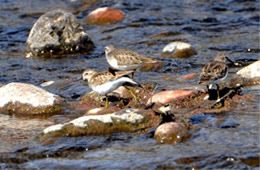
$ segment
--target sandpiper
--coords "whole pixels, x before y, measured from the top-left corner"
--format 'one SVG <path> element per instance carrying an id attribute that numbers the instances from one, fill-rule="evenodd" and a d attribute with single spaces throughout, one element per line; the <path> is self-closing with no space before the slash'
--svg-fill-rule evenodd
<path id="1" fill-rule="evenodd" d="M 145 64 L 150 64 L 155 63 L 158 61 L 155 59 L 149 58 L 141 55 L 136 52 L 126 49 L 115 48 L 113 45 L 109 45 L 105 47 L 105 52 L 107 61 L 112 68 L 113 69 L 122 71 L 131 70 L 135 70 L 141 67 Z M 132 77 L 134 73 L 133 71 L 132 75 Z"/>
<path id="2" fill-rule="evenodd" d="M 217 96 L 219 100 L 219 87 L 218 83 L 226 79 L 226 78 L 228 74 L 228 68 L 225 62 L 226 62 L 226 58 L 225 54 L 219 54 L 221 55 L 217 55 L 214 60 L 210 62 L 202 68 L 202 73 L 201 71 L 200 77 L 199 84 L 203 83 L 207 83 L 207 87 L 208 89 L 212 89 L 214 84 L 216 84 L 217 88 Z"/>
<path id="3" fill-rule="evenodd" d="M 126 76 L 134 71 L 130 70 L 132 71 L 113 72 L 115 73 L 107 72 L 98 72 L 93 69 L 88 69 L 83 72 L 83 80 L 89 81 L 88 82 L 88 84 L 91 89 L 97 93 L 101 95 L 105 95 L 106 97 L 105 109 L 106 108 L 108 108 L 108 99 L 107 94 L 111 92 L 121 86 L 124 85 L 140 86 L 139 84 L 128 77 Z M 136 102 L 138 100 L 131 90 L 129 90 Z"/>

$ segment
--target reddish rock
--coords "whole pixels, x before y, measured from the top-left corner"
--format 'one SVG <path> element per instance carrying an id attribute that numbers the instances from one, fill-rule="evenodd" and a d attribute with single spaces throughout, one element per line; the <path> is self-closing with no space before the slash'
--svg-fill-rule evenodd
<path id="1" fill-rule="evenodd" d="M 186 136 L 187 132 L 187 128 L 181 123 L 169 122 L 161 125 L 156 129 L 154 137 L 158 143 L 169 144 L 174 144 L 182 141 L 183 137 Z"/>
<path id="2" fill-rule="evenodd" d="M 189 73 L 191 74 L 183 75 L 181 78 L 181 80 L 185 81 L 193 79 L 197 77 L 199 75 L 196 73 Z"/>
<path id="3" fill-rule="evenodd" d="M 173 100 L 180 99 L 178 98 L 186 97 L 194 93 L 192 92 L 194 91 L 186 90 L 174 90 L 170 91 L 163 91 L 158 93 L 154 95 L 148 100 L 148 104 L 152 103 L 151 102 L 155 103 L 159 103 L 164 104 L 168 103 Z"/>
<path id="4" fill-rule="evenodd" d="M 101 7 L 103 8 L 98 8 L 93 11 L 88 15 L 86 20 L 85 21 L 89 24 L 106 24 L 116 22 L 122 20 L 124 18 L 125 14 L 121 11 L 117 9 L 105 7 Z"/>

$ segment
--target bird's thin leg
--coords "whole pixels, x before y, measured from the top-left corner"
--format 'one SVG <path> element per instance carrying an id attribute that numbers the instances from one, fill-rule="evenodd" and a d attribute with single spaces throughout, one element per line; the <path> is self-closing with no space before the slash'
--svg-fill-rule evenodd
<path id="1" fill-rule="evenodd" d="M 134 99 L 136 105 L 138 102 L 139 102 L 136 96 L 132 90 L 130 88 L 126 87 L 126 88 Z"/>
<path id="2" fill-rule="evenodd" d="M 108 108 L 109 107 L 108 96 L 106 95 L 106 96 L 105 108 Z"/>
<path id="3" fill-rule="evenodd" d="M 217 89 L 217 100 L 220 99 L 219 89 L 219 85 L 217 84 L 216 83 Z"/>
<path id="4" fill-rule="evenodd" d="M 134 79 L 134 75 L 136 70 L 137 69 L 133 70 L 132 74 L 131 72 L 132 76 L 132 79 Z"/>

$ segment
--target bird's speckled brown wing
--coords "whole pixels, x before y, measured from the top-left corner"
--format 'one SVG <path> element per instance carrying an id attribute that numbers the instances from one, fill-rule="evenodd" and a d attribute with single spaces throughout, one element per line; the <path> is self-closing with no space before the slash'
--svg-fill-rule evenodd
<path id="1" fill-rule="evenodd" d="M 225 63 L 221 62 L 213 61 L 215 62 L 212 62 L 204 66 L 201 73 L 200 77 L 200 81 L 198 82 L 202 83 L 208 81 L 215 81 L 217 80 L 225 77 L 227 73 L 227 67 Z"/>
<path id="2" fill-rule="evenodd" d="M 109 81 L 112 81 L 117 79 L 121 77 L 129 74 L 133 72 L 134 71 L 122 71 L 120 72 L 115 72 L 115 74 L 113 74 L 109 72 L 98 72 L 93 75 L 90 80 L 89 83 L 90 86 L 94 86 L 103 84 Z"/>
<path id="3" fill-rule="evenodd" d="M 133 51 L 125 49 L 115 49 L 108 55 L 111 55 L 116 58 L 117 61 L 119 66 L 130 65 L 140 65 L 146 63 L 154 63 L 157 61 L 154 59 L 148 58 L 141 55 Z"/>

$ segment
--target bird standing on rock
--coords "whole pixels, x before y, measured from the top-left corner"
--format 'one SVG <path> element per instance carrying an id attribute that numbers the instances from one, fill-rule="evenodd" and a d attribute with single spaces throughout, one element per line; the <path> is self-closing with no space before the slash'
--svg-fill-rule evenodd
<path id="1" fill-rule="evenodd" d="M 152 64 L 157 62 L 157 60 L 155 59 L 149 58 L 141 55 L 136 52 L 130 50 L 124 49 L 116 48 L 112 45 L 109 45 L 105 47 L 105 52 L 107 61 L 112 68 L 113 69 L 123 71 L 132 70 L 136 71 L 135 70 L 141 67 L 146 64 Z M 132 75 L 132 77 L 134 73 L 133 71 Z"/>
<path id="2" fill-rule="evenodd" d="M 88 82 L 88 84 L 91 89 L 97 93 L 101 95 L 105 95 L 106 97 L 105 109 L 106 107 L 107 109 L 109 105 L 108 100 L 107 94 L 111 92 L 119 87 L 123 85 L 140 86 L 139 84 L 128 77 L 126 76 L 129 74 L 133 72 L 134 71 L 115 72 L 114 74 L 110 72 L 98 72 L 93 69 L 88 69 L 83 72 L 83 80 L 89 81 Z M 137 99 L 133 92 L 129 89 L 127 88 L 135 100 L 136 102 L 137 100 Z"/>
<path id="3" fill-rule="evenodd" d="M 206 83 L 207 83 L 207 87 L 208 89 L 212 89 L 213 85 L 216 84 L 217 88 L 217 94 L 218 99 L 220 98 L 219 93 L 219 87 L 218 83 L 226 79 L 226 78 L 228 74 L 228 68 L 225 62 L 226 62 L 226 58 L 225 54 L 220 54 L 222 55 L 217 55 L 214 60 L 210 62 L 202 68 L 202 73 L 201 71 L 200 77 L 199 84 Z"/>

